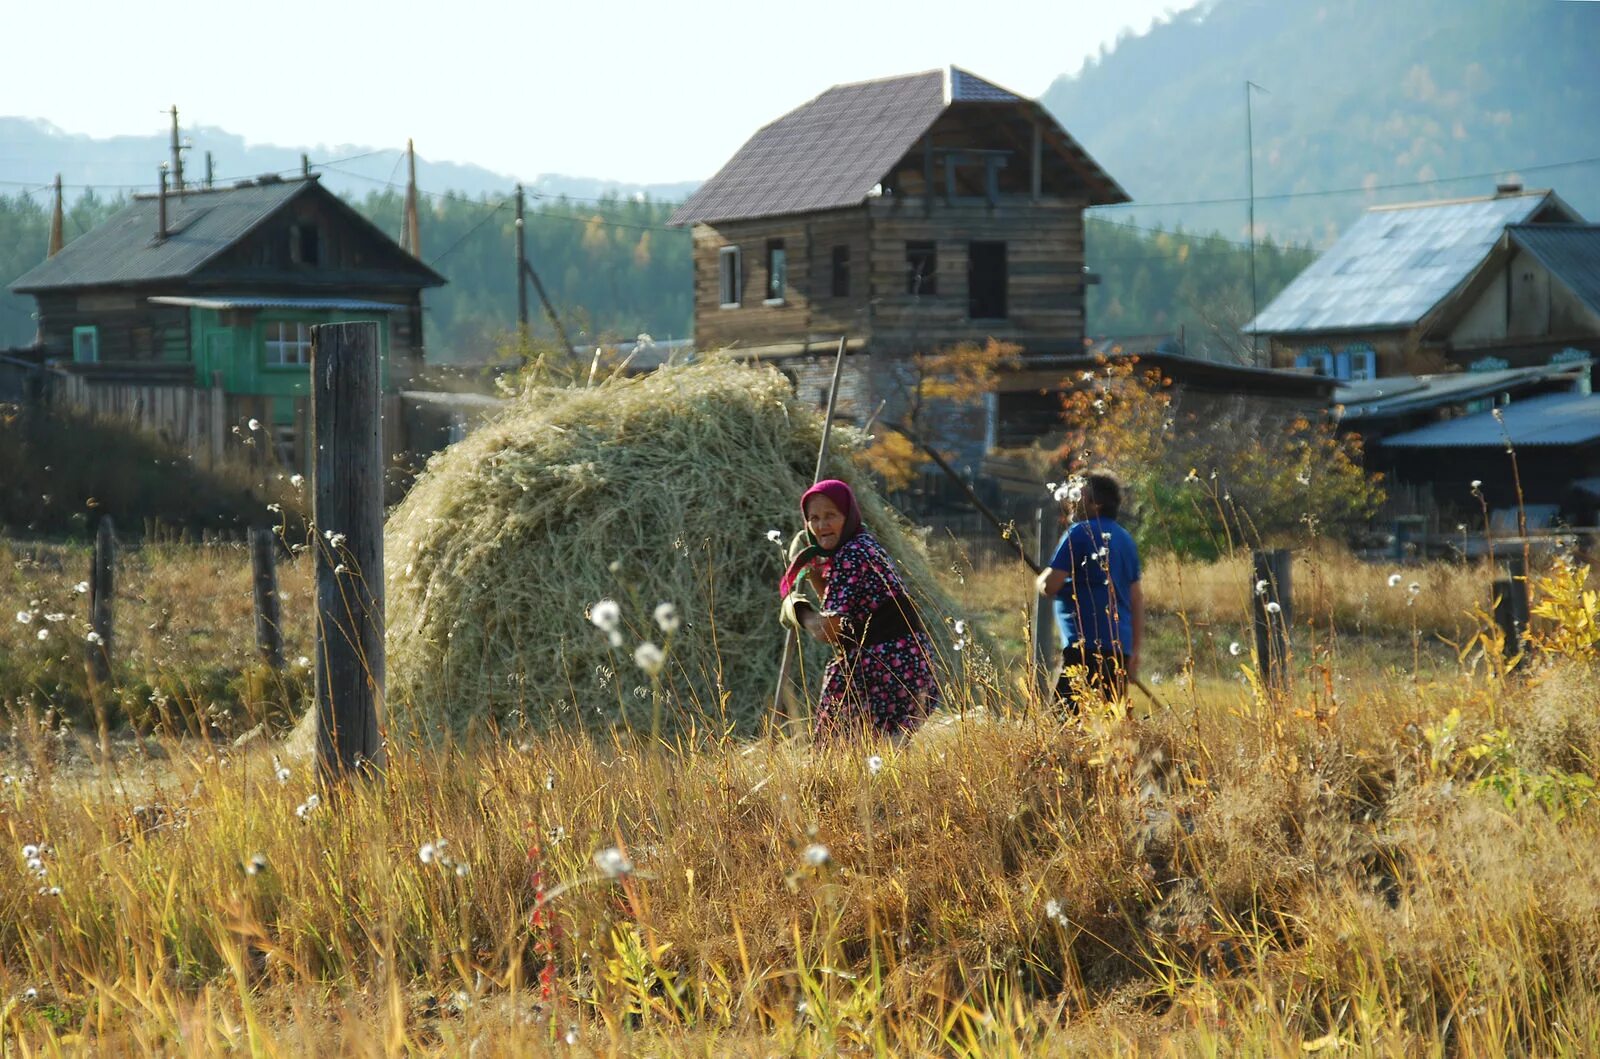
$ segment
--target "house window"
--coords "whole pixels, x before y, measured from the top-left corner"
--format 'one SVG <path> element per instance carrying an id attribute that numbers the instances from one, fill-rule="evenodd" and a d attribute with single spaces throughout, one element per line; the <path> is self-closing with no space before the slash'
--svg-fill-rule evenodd
<path id="1" fill-rule="evenodd" d="M 265 363 L 270 366 L 295 366 L 309 364 L 311 348 L 311 325 L 306 323 L 274 321 L 263 324 L 265 343 Z"/>
<path id="2" fill-rule="evenodd" d="M 766 271 L 767 275 L 765 300 L 767 304 L 779 304 L 783 303 L 786 284 L 786 254 L 783 239 L 768 239 L 766 246 Z"/>
<path id="3" fill-rule="evenodd" d="M 98 330 L 96 326 L 80 326 L 73 329 L 72 338 L 73 359 L 75 363 L 95 363 L 99 362 L 98 339 Z"/>
<path id="4" fill-rule="evenodd" d="M 850 249 L 848 245 L 837 245 L 832 248 L 832 280 L 831 293 L 833 297 L 843 298 L 849 296 L 850 280 Z"/>
<path id="5" fill-rule="evenodd" d="M 1335 360 L 1331 350 L 1327 347 L 1310 347 L 1296 356 L 1295 363 L 1296 368 L 1311 368 L 1315 374 L 1331 378 L 1336 377 Z"/>
<path id="6" fill-rule="evenodd" d="M 913 295 L 937 295 L 937 255 L 936 244 L 932 241 L 908 241 L 906 245 L 907 293 Z"/>
<path id="7" fill-rule="evenodd" d="M 1004 319 L 1007 315 L 1007 243 L 995 241 L 973 241 L 969 246 L 968 278 L 969 294 L 969 317 L 973 319 Z"/>
<path id="8" fill-rule="evenodd" d="M 720 303 L 723 309 L 739 307 L 742 293 L 741 256 L 738 246 L 727 246 L 720 249 L 718 254 Z"/>
<path id="9" fill-rule="evenodd" d="M 1340 365 L 1345 369 L 1340 376 L 1355 382 L 1377 378 L 1376 365 L 1376 354 L 1372 347 L 1362 344 L 1348 347 L 1340 357 L 1347 363 Z"/>
<path id="10" fill-rule="evenodd" d="M 290 257 L 292 262 L 300 264 L 317 265 L 320 261 L 320 245 L 319 232 L 314 224 L 297 224 L 290 227 Z"/>

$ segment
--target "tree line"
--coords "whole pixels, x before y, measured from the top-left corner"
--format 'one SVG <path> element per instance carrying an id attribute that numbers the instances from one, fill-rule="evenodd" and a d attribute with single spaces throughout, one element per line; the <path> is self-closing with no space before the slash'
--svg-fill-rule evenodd
<path id="1" fill-rule="evenodd" d="M 556 198 L 530 200 L 525 218 L 528 254 L 574 342 L 581 344 L 625 340 L 647 332 L 657 340 L 691 336 L 692 264 L 688 230 L 666 228 L 673 203 L 616 197 L 587 202 Z M 1181 334 L 1189 352 L 1229 360 L 1249 345 L 1238 333 L 1252 311 L 1247 249 L 1219 235 L 1141 229 L 1091 216 L 1086 225 L 1086 259 L 1099 281 L 1088 289 L 1087 310 L 1090 334 Z M 512 199 L 447 195 L 426 197 L 421 205 L 422 259 L 449 279 L 448 286 L 424 294 L 427 342 L 431 360 L 471 362 L 487 361 L 515 323 L 514 210 Z M 48 193 L 0 195 L 0 285 L 7 284 L 44 259 L 49 227 Z M 1256 249 L 1257 304 L 1264 305 L 1315 256 L 1311 249 L 1264 242 Z M 35 333 L 33 298 L 0 290 L 0 349 L 30 345 Z M 126 202 L 88 191 L 65 211 L 68 241 L 104 221 Z M 387 188 L 351 202 L 382 230 L 399 235 L 403 196 Z M 530 291 L 530 315 L 535 338 L 552 335 Z"/>

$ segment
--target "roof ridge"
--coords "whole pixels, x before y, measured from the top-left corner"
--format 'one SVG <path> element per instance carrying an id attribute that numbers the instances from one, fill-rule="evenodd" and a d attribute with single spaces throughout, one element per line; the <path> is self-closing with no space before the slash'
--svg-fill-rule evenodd
<path id="1" fill-rule="evenodd" d="M 1553 188 L 1527 189 L 1512 193 L 1500 193 L 1461 197 L 1450 199 L 1424 200 L 1404 203 L 1385 204 L 1368 207 L 1366 212 L 1373 213 L 1400 210 L 1507 200 L 1508 199 L 1551 195 Z"/>

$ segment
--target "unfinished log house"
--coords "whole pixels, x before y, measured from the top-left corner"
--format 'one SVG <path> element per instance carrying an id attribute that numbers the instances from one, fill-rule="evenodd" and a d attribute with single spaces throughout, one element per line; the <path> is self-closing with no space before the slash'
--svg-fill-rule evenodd
<path id="1" fill-rule="evenodd" d="M 885 418 L 894 416 L 905 391 L 907 355 L 993 338 L 1016 344 L 1033 366 L 1083 352 L 1085 285 L 1083 211 L 1090 206 L 1128 201 L 1128 196 L 1039 104 L 955 67 L 835 87 L 758 131 L 719 172 L 674 213 L 672 224 L 694 226 L 694 338 L 700 351 L 724 348 L 779 363 L 804 398 L 826 401 L 833 352 L 842 336 L 853 355 L 840 389 L 839 414 L 860 423 L 886 401 Z M 966 424 L 966 438 L 942 438 L 969 457 L 979 455 L 1006 412 L 1002 398 L 990 406 L 984 423 Z"/>

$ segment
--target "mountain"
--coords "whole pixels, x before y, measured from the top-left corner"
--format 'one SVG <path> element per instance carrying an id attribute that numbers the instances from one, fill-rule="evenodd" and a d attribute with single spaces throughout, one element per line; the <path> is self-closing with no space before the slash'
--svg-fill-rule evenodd
<path id="1" fill-rule="evenodd" d="M 1600 41 L 1600 3 L 1551 0 L 1210 0 L 1117 45 L 1049 88 L 1041 100 L 1135 199 L 1134 206 L 1098 215 L 1245 237 L 1246 231 L 1246 79 L 1266 89 L 1252 96 L 1257 228 L 1282 239 L 1326 244 L 1368 205 L 1490 193 L 1497 176 L 1554 188 L 1583 215 L 1600 219 L 1600 78 L 1594 67 Z M 1242 201 L 1165 207 L 1138 204 L 1219 199 Z M 1365 187 L 1371 192 L 1306 196 L 1306 192 Z M 1585 165 L 1534 168 L 1587 158 Z"/>
<path id="2" fill-rule="evenodd" d="M 14 187 L 26 185 L 43 186 L 61 172 L 71 199 L 88 186 L 110 197 L 124 190 L 154 190 L 159 165 L 171 158 L 168 134 L 98 138 L 66 132 L 45 120 L 0 116 L 0 180 Z M 364 145 L 279 146 L 247 143 L 243 137 L 214 126 L 181 128 L 181 136 L 192 144 L 184 159 L 186 181 L 204 178 L 206 152 L 211 152 L 218 183 L 300 169 L 302 152 L 307 154 L 328 188 L 355 198 L 390 184 L 404 186 L 403 147 L 378 148 Z M 543 173 L 522 183 L 532 193 L 581 199 L 642 196 L 679 201 L 697 186 L 692 182 L 654 185 Z M 510 191 L 518 178 L 468 163 L 432 160 L 420 152 L 417 161 L 419 187 L 441 192 L 452 191 L 473 199 L 486 195 L 498 198 Z"/>

